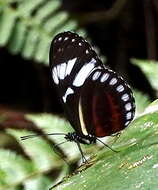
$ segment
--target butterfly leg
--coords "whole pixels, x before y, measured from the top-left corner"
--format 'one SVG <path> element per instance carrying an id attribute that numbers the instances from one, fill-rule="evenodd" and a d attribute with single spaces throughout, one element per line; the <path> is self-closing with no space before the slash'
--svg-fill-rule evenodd
<path id="1" fill-rule="evenodd" d="M 81 146 L 79 142 L 78 141 L 76 142 L 78 147 L 81 154 L 83 164 L 84 163 L 88 163 L 87 159 L 85 157 L 81 148 Z"/>

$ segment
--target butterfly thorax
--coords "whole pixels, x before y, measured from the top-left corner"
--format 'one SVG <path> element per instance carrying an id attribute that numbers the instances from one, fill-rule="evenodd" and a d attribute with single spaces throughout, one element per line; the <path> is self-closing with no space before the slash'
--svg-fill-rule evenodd
<path id="1" fill-rule="evenodd" d="M 91 144 L 96 143 L 96 137 L 92 135 L 84 135 L 80 136 L 75 132 L 71 132 L 73 133 L 69 133 L 65 135 L 65 139 L 69 141 L 73 141 L 77 143 L 87 144 Z"/>

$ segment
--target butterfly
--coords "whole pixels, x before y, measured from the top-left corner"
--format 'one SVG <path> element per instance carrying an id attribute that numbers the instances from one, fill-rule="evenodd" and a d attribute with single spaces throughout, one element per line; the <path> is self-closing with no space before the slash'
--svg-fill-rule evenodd
<path id="1" fill-rule="evenodd" d="M 56 35 L 51 43 L 49 56 L 50 70 L 53 82 L 55 85 L 64 110 L 67 118 L 75 131 L 64 135 L 67 141 L 72 141 L 76 142 L 84 160 L 85 159 L 79 143 L 86 144 L 96 143 L 97 140 L 103 143 L 106 146 L 110 147 L 103 142 L 98 138 L 112 135 L 117 133 L 127 127 L 134 117 L 135 111 L 135 102 L 132 91 L 123 78 L 103 64 L 101 60 L 88 42 L 77 34 L 69 31 L 67 32 L 63 32 Z"/>

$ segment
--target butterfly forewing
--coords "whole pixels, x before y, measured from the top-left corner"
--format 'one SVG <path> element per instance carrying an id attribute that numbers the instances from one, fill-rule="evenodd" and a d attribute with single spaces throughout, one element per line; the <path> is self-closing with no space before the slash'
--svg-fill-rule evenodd
<path id="1" fill-rule="evenodd" d="M 95 52 L 87 42 L 83 38 L 76 34 L 71 32 L 64 32 L 59 34 L 53 39 L 50 50 L 50 66 L 53 80 L 56 85 L 58 92 L 66 114 L 71 124 L 78 133 L 80 133 L 80 123 L 78 115 L 78 103 L 81 89 L 85 81 L 88 76 L 95 68 L 99 68 L 103 67 L 102 63 Z"/>
<path id="2" fill-rule="evenodd" d="M 52 76 L 54 81 L 58 86 L 63 85 L 69 87 L 71 84 L 76 75 L 80 70 L 82 67 L 88 63 L 92 63 L 87 68 L 87 72 L 94 68 L 95 66 L 100 65 L 102 64 L 99 59 L 98 59 L 96 54 L 92 49 L 90 45 L 81 37 L 74 33 L 70 32 L 64 32 L 57 35 L 52 42 L 50 50 L 50 67 L 52 72 Z"/>

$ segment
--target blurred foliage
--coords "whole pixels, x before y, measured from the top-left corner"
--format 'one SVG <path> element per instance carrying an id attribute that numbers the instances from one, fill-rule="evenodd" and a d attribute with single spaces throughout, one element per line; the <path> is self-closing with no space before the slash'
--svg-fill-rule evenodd
<path id="1" fill-rule="evenodd" d="M 5 131 L 6 135 L 14 137 L 14 142 L 18 142 L 18 146 L 22 147 L 23 153 L 20 154 L 16 153 L 12 150 L 1 148 L 0 151 L 0 171 L 1 175 L 0 180 L 0 189 L 18 189 L 19 185 L 23 185 L 27 189 L 40 189 L 42 190 L 47 189 L 57 181 L 62 179 L 62 177 L 69 173 L 69 166 L 64 162 L 62 158 L 55 153 L 52 148 L 52 145 L 42 138 L 36 138 L 23 141 L 20 140 L 20 137 L 31 133 L 23 130 L 16 130 L 11 128 L 13 127 L 9 126 Z M 39 115 L 27 115 L 25 119 L 29 118 L 36 123 L 41 123 L 37 126 L 46 132 L 48 127 L 49 131 L 53 133 L 54 129 L 58 129 L 57 132 L 63 132 L 69 131 L 69 125 L 65 121 L 54 116 L 54 117 L 50 115 L 46 114 Z M 73 150 L 70 142 L 67 147 L 67 150 Z M 60 142 L 61 138 L 56 138 L 56 143 Z M 74 151 L 71 151 L 71 158 L 73 158 Z M 50 135 L 50 142 L 52 138 Z"/>
<path id="2" fill-rule="evenodd" d="M 50 1 L 44 0 L 0 0 L 0 46 L 7 46 L 12 53 L 15 54 L 19 53 L 25 58 L 29 59 L 33 59 L 38 62 L 47 63 L 48 65 L 48 57 L 50 44 L 52 39 L 57 33 L 69 30 L 73 30 L 82 35 L 85 36 L 85 31 L 78 27 L 77 21 L 71 18 L 67 12 L 60 9 L 61 5 L 61 0 L 54 0 Z"/>
<path id="3" fill-rule="evenodd" d="M 157 93 L 157 98 L 158 96 L 158 62 L 156 61 L 146 60 L 142 60 L 132 59 L 133 64 L 134 64 L 140 68 L 146 76 L 148 79 L 150 83 L 153 88 Z"/>
<path id="4" fill-rule="evenodd" d="M 135 90 L 133 91 L 136 103 L 136 116 L 138 116 L 143 112 L 144 112 L 145 109 L 151 102 L 148 96 L 149 95 L 144 94 L 141 92 L 137 90 Z"/>

